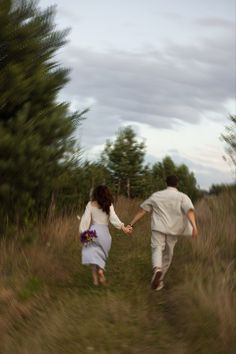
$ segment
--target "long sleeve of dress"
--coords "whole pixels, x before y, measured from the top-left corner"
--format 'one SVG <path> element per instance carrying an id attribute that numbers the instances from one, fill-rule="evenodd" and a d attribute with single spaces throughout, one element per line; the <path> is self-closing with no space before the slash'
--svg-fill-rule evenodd
<path id="1" fill-rule="evenodd" d="M 114 227 L 118 229 L 121 229 L 124 224 L 124 223 L 120 221 L 120 220 L 115 212 L 113 204 L 112 206 L 111 204 L 110 209 L 109 220 Z"/>
<path id="2" fill-rule="evenodd" d="M 87 205 L 83 215 L 82 215 L 80 224 L 79 228 L 79 232 L 81 233 L 89 229 L 91 221 L 91 206 L 90 201 Z"/>

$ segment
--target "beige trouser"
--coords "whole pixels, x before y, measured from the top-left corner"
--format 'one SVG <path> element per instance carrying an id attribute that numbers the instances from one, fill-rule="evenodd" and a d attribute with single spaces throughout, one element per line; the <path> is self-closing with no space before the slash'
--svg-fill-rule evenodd
<path id="1" fill-rule="evenodd" d="M 152 233 L 151 239 L 152 257 L 152 262 L 153 268 L 157 267 L 161 269 L 162 271 L 162 275 L 161 279 L 163 279 L 172 261 L 174 248 L 177 241 L 177 236 L 169 235 L 158 232 L 153 230 Z"/>

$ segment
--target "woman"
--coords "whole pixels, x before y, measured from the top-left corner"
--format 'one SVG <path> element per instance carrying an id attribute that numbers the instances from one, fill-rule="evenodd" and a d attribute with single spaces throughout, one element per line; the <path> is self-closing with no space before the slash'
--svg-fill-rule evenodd
<path id="1" fill-rule="evenodd" d="M 133 231 L 129 225 L 125 227 L 123 222 L 121 222 L 115 212 L 113 204 L 113 198 L 111 193 L 107 186 L 103 185 L 99 185 L 93 191 L 91 200 L 87 205 L 84 213 L 81 219 L 79 231 L 82 233 L 87 230 L 95 230 L 97 237 L 87 245 L 84 245 L 82 249 L 82 264 L 91 265 L 92 267 L 92 276 L 94 285 L 105 284 L 105 280 L 104 271 L 106 262 L 111 246 L 112 241 L 108 226 L 109 221 L 118 229 L 120 229 L 127 234 Z"/>

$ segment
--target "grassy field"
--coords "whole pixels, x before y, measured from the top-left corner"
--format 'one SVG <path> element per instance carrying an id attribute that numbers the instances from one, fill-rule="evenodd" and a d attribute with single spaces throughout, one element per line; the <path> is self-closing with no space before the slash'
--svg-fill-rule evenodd
<path id="1" fill-rule="evenodd" d="M 131 238 L 112 228 L 113 243 L 107 266 L 108 287 L 93 288 L 89 269 L 80 264 L 80 245 L 78 239 L 78 221 L 74 215 L 69 217 L 52 218 L 34 229 L 28 229 L 15 240 L 1 240 L 0 261 L 0 354 L 72 354 L 76 353 L 117 354 L 141 353 L 154 354 L 232 354 L 236 352 L 236 220 L 236 195 L 225 194 L 217 197 L 209 197 L 201 200 L 197 205 L 197 214 L 200 233 L 198 239 L 181 238 L 177 244 L 172 265 L 167 276 L 165 287 L 161 292 L 150 291 L 151 264 L 150 241 L 150 221 L 148 217 L 139 224 Z M 138 202 L 120 199 L 116 206 L 119 217 L 127 223 L 138 209 Z"/>

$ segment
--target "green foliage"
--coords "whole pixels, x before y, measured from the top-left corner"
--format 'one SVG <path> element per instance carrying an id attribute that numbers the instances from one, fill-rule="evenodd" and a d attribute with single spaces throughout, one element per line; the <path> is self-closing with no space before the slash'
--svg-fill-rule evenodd
<path id="1" fill-rule="evenodd" d="M 177 175 L 179 179 L 178 189 L 183 192 L 187 194 L 193 201 L 200 197 L 200 192 L 198 188 L 197 189 L 197 184 L 196 179 L 193 173 L 189 171 L 188 167 L 184 164 L 178 165 L 180 166 L 176 165 L 171 158 L 172 157 L 166 156 L 161 163 L 159 162 L 153 165 L 151 172 L 153 177 L 153 185 L 159 190 L 166 188 L 166 184 L 165 180 L 168 175 Z"/>
<path id="2" fill-rule="evenodd" d="M 90 197 L 90 193 L 95 186 L 99 184 L 109 184 L 110 180 L 111 180 L 109 171 L 102 164 L 98 162 L 91 162 L 85 161 L 70 171 L 66 171 L 60 178 L 60 187 L 58 188 L 58 192 L 54 196 L 57 209 L 62 210 L 72 211 L 74 209 L 83 209 L 85 205 L 88 201 Z"/>
<path id="3" fill-rule="evenodd" d="M 58 186 L 58 181 L 65 172 L 73 166 L 74 141 L 72 135 L 81 118 L 81 114 L 70 112 L 68 104 L 57 100 L 58 93 L 68 80 L 68 70 L 61 67 L 54 59 L 56 51 L 64 45 L 67 31 L 56 31 L 53 19 L 55 13 L 53 7 L 43 11 L 39 10 L 33 1 L 25 1 L 3 0 L 0 4 L 0 21 L 1 25 L 0 38 L 0 143 L 0 185 L 1 219 L 22 222 L 26 222 L 37 212 L 44 210 L 48 205 L 52 193 Z"/>
<path id="4" fill-rule="evenodd" d="M 43 284 L 41 279 L 40 279 L 37 277 L 33 276 L 29 278 L 25 284 L 24 288 L 19 292 L 19 298 L 23 301 L 25 301 L 29 299 L 39 291 L 41 290 Z"/>
<path id="5" fill-rule="evenodd" d="M 181 166 L 177 166 L 176 171 L 176 175 L 178 176 L 179 180 L 179 182 L 178 189 L 184 193 L 188 194 L 189 196 L 192 200 L 196 200 L 200 195 L 200 192 L 198 188 L 197 187 L 197 182 L 193 172 L 190 172 L 187 166 L 183 164 L 179 165 Z"/>
<path id="6" fill-rule="evenodd" d="M 174 163 L 170 157 L 168 156 L 166 156 L 163 160 L 162 162 L 159 162 L 153 165 L 152 169 L 153 181 L 156 186 L 157 189 L 160 190 L 166 188 L 166 183 L 165 181 L 167 176 L 176 174 L 176 167 Z"/>
<path id="7" fill-rule="evenodd" d="M 235 193 L 236 191 L 236 184 L 213 184 L 210 188 L 209 193 L 214 195 L 218 195 L 222 193 L 222 192 L 226 192 Z"/>
<path id="8" fill-rule="evenodd" d="M 29 224 L 33 219 L 45 214 L 49 206 L 52 213 L 56 210 L 65 210 L 82 207 L 87 202 L 92 188 L 97 184 L 106 183 L 112 190 L 116 196 L 122 194 L 131 197 L 146 197 L 154 191 L 165 188 L 165 179 L 167 175 L 175 173 L 180 176 L 180 188 L 195 200 L 197 194 L 196 181 L 194 176 L 185 165 L 176 166 L 170 157 L 166 157 L 160 162 L 151 167 L 144 165 L 145 146 L 143 142 L 139 142 L 131 126 L 120 130 L 114 142 L 108 141 L 99 163 L 79 162 L 79 151 L 75 144 L 73 135 L 85 112 L 71 114 L 68 103 L 58 101 L 58 94 L 68 80 L 68 71 L 60 66 L 55 60 L 55 53 L 65 44 L 67 31 L 56 31 L 53 19 L 55 12 L 53 7 L 41 12 L 34 1 L 3 0 L 0 4 L 0 20 L 1 26 L 0 41 L 0 202 L 2 207 L 0 211 L 1 229 L 14 223 L 18 225 Z"/>
<path id="9" fill-rule="evenodd" d="M 139 195 L 139 182 L 141 181 L 144 171 L 143 163 L 144 159 L 144 154 L 145 146 L 143 142 L 138 142 L 135 134 L 131 127 L 127 127 L 120 130 L 114 142 L 107 141 L 106 146 L 102 155 L 102 160 L 104 164 L 110 172 L 113 179 L 115 183 L 116 189 L 116 193 L 125 195 L 129 197 L 133 197 Z"/>
<path id="10" fill-rule="evenodd" d="M 226 150 L 229 156 L 234 167 L 234 171 L 236 176 L 236 115 L 231 115 L 229 118 L 232 124 L 231 125 L 226 127 L 225 129 L 225 133 L 221 136 L 227 145 Z"/>
<path id="11" fill-rule="evenodd" d="M 145 147 L 144 143 L 139 143 L 135 134 L 132 128 L 128 127 L 119 131 L 117 136 L 114 142 L 108 141 L 102 156 L 102 162 L 108 171 L 106 180 L 116 194 L 122 194 L 131 197 L 140 197 L 144 198 L 157 190 L 161 190 L 166 188 L 166 176 L 176 174 L 180 179 L 179 190 L 189 195 L 194 200 L 200 197 L 200 192 L 196 184 L 197 183 L 193 173 L 189 171 L 188 167 L 184 164 L 177 166 L 169 156 L 167 156 L 160 162 L 155 163 L 152 167 L 146 166 L 143 165 L 144 159 L 144 153 Z"/>

